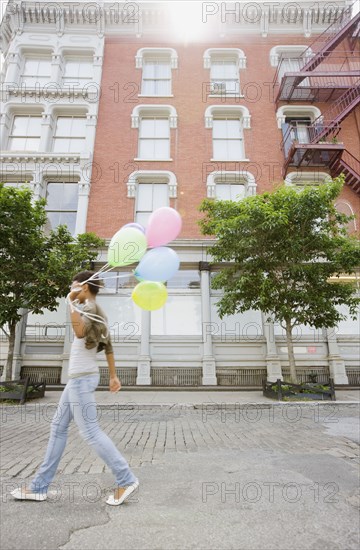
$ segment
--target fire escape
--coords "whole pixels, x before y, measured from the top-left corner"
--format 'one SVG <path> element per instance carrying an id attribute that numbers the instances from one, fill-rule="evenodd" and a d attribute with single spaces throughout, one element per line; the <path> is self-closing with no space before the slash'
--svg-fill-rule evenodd
<path id="1" fill-rule="evenodd" d="M 281 100 L 289 103 L 301 101 L 330 103 L 328 109 L 314 121 L 287 121 L 283 126 L 283 136 L 282 147 L 285 157 L 283 172 L 285 177 L 289 166 L 302 167 L 328 167 L 333 178 L 344 172 L 346 182 L 356 193 L 360 195 L 360 161 L 350 153 L 338 139 L 342 121 L 360 104 L 360 55 L 356 48 L 360 33 L 360 13 L 351 19 L 351 7 L 346 10 L 296 59 L 282 56 L 274 80 L 274 90 L 278 90 L 276 101 L 277 107 Z M 288 71 L 288 67 L 297 69 Z"/>

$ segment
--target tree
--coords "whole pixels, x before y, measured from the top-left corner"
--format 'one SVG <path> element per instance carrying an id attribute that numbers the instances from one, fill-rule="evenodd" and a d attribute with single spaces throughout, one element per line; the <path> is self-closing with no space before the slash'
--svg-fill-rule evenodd
<path id="1" fill-rule="evenodd" d="M 329 281 L 330 277 L 339 278 L 341 274 L 351 274 L 360 264 L 360 250 L 358 240 L 353 236 L 347 236 L 346 225 L 351 218 L 336 211 L 334 201 L 341 191 L 344 179 L 341 177 L 320 186 L 309 186 L 300 191 L 294 188 L 283 185 L 273 192 L 246 198 L 238 202 L 207 199 L 202 202 L 200 209 L 206 215 L 199 223 L 203 233 L 218 238 L 210 250 L 215 262 L 228 262 L 213 279 L 212 286 L 217 289 L 223 289 L 224 295 L 217 304 L 220 317 L 252 309 L 260 310 L 280 324 L 286 332 L 291 382 L 297 383 L 296 370 L 292 337 L 293 328 L 297 325 L 306 324 L 316 328 L 333 327 L 345 317 L 336 307 L 342 304 L 348 306 L 350 317 L 355 318 L 360 299 L 356 294 L 355 284 L 335 280 Z"/>
<path id="2" fill-rule="evenodd" d="M 11 379 L 16 327 L 22 316 L 21 308 L 33 313 L 42 313 L 44 309 L 55 310 L 58 305 L 58 299 L 68 294 L 69 281 L 75 273 L 89 264 L 97 255 L 97 249 L 104 242 L 92 233 L 80 234 L 75 240 L 64 225 L 60 226 L 46 234 L 44 228 L 46 221 L 45 198 L 32 203 L 32 191 L 26 188 L 18 189 L 0 184 L 0 233 L 1 237 L 0 260 L 0 326 L 10 341 L 5 371 L 5 379 Z"/>

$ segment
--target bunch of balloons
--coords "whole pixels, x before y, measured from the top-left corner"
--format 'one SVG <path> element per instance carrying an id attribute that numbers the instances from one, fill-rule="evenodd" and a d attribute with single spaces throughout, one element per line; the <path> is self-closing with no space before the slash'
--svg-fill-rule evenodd
<path id="1" fill-rule="evenodd" d="M 137 223 L 130 223 L 125 225 L 112 237 L 108 251 L 108 264 L 109 268 L 126 266 L 139 262 L 133 274 L 139 281 L 132 293 L 132 299 L 142 309 L 150 311 L 159 309 L 165 304 L 168 294 L 164 283 L 173 277 L 179 268 L 180 262 L 177 253 L 172 249 L 164 245 L 175 239 L 179 235 L 182 225 L 181 217 L 175 209 L 168 207 L 163 207 L 154 211 L 150 216 L 147 228 Z"/>

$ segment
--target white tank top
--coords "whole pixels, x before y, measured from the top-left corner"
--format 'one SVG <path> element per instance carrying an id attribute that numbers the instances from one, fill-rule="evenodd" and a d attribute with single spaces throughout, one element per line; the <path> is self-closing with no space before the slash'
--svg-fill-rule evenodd
<path id="1" fill-rule="evenodd" d="M 99 374 L 99 369 L 96 358 L 97 346 L 91 349 L 87 349 L 85 346 L 85 338 L 77 338 L 74 334 L 74 340 L 71 347 L 68 372 L 69 378 L 73 378 L 90 374 Z"/>

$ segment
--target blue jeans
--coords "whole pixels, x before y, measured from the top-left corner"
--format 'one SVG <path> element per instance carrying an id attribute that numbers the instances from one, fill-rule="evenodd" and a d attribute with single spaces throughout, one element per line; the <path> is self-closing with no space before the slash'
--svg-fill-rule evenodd
<path id="1" fill-rule="evenodd" d="M 69 424 L 73 418 L 77 425 L 81 436 L 95 451 L 104 461 L 115 475 L 117 485 L 123 487 L 131 484 L 137 480 L 136 476 L 132 473 L 126 460 L 120 453 L 110 438 L 100 428 L 98 424 L 95 398 L 94 393 L 99 382 L 100 374 L 95 374 L 72 379 L 69 380 L 64 389 L 56 411 L 52 420 L 50 437 L 44 460 L 35 477 L 29 486 L 30 491 L 38 493 L 46 493 L 49 485 L 54 478 L 59 463 L 66 445 Z"/>

